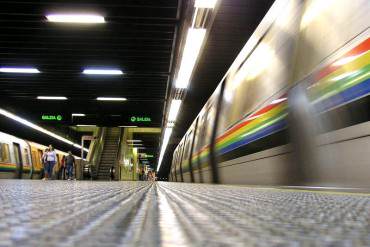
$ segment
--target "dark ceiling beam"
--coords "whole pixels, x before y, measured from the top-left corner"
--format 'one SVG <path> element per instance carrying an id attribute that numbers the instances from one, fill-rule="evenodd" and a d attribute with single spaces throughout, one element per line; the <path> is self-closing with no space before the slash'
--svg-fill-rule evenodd
<path id="1" fill-rule="evenodd" d="M 152 8 L 161 9 L 170 9 L 177 10 L 175 9 L 179 6 L 175 5 L 177 4 L 171 5 L 168 4 L 170 1 L 166 0 L 161 3 L 166 3 L 169 5 L 162 6 L 164 5 L 153 5 L 147 4 L 150 1 L 146 1 L 146 4 L 119 4 L 103 3 L 102 4 L 100 0 L 99 3 L 79 3 L 76 1 L 67 2 L 67 1 L 62 2 L 48 1 L 44 0 L 42 1 L 0 1 L 3 3 L 12 4 L 33 5 L 31 6 L 38 5 L 48 5 L 46 6 L 53 5 L 55 6 L 60 5 L 64 6 L 67 5 L 79 5 L 86 6 L 107 7 L 112 7 L 117 8 L 115 7 L 130 8 L 149 8 L 154 9 Z M 154 1 L 154 3 L 158 3 L 161 1 Z M 176 1 L 171 1 L 173 2 L 175 3 Z"/>

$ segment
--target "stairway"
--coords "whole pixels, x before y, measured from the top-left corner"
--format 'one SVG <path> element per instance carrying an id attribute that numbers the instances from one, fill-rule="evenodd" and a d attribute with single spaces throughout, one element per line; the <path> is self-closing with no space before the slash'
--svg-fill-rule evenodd
<path id="1" fill-rule="evenodd" d="M 97 176 L 98 180 L 110 180 L 110 169 L 113 165 L 115 167 L 119 145 L 120 133 L 121 133 L 119 128 L 108 128 L 107 131 L 105 138 L 103 150 L 101 156 L 100 163 L 98 168 L 98 172 Z"/>

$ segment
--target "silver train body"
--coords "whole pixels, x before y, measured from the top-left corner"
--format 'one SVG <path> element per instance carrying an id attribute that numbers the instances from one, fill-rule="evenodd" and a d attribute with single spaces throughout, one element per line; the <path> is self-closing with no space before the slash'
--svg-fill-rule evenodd
<path id="1" fill-rule="evenodd" d="M 180 182 L 207 182 L 234 184 L 338 186 L 351 187 L 370 187 L 370 46 L 370 3 L 366 0 L 308 0 L 304 1 L 288 0 L 277 0 L 273 5 L 231 66 L 222 80 L 174 151 L 169 180 Z"/>

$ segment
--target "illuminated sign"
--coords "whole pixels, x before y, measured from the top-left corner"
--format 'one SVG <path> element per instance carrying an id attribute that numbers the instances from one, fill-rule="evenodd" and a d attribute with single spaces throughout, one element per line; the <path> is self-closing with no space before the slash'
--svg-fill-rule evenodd
<path id="1" fill-rule="evenodd" d="M 62 121 L 63 119 L 62 115 L 42 115 L 41 118 L 42 120 L 47 121 Z"/>
<path id="2" fill-rule="evenodd" d="M 139 154 L 139 158 L 143 159 L 150 158 L 154 158 L 154 155 L 151 154 L 141 153 Z"/>
<path id="3" fill-rule="evenodd" d="M 151 122 L 151 118 L 150 117 L 136 116 L 132 116 L 130 119 L 131 122 Z"/>

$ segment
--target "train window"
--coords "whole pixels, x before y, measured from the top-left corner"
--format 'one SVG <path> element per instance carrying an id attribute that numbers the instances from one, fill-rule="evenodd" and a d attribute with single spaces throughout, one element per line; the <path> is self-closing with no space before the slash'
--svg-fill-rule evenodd
<path id="1" fill-rule="evenodd" d="M 184 150 L 183 163 L 186 164 L 186 167 L 183 167 L 183 171 L 185 172 L 189 171 L 188 170 L 189 163 L 188 163 L 190 151 L 191 143 L 192 145 L 193 135 L 193 129 L 191 129 L 186 138 L 185 146 Z M 184 168 L 186 168 L 185 171 L 184 170 Z"/>
<path id="2" fill-rule="evenodd" d="M 23 159 L 23 164 L 24 166 L 28 166 L 30 165 L 29 152 L 27 148 L 25 148 L 23 149 L 24 153 L 23 151 L 23 157 L 22 155 Z"/>
<path id="3" fill-rule="evenodd" d="M 9 145 L 4 143 L 0 143 L 0 162 L 10 162 L 10 158 Z"/>
<path id="4" fill-rule="evenodd" d="M 199 119 L 200 119 L 198 126 L 198 130 L 195 141 L 194 149 L 194 153 L 196 153 L 201 150 L 205 142 L 204 140 L 205 136 L 205 131 L 204 133 L 205 128 L 204 127 L 206 123 L 206 114 L 202 114 Z"/>

